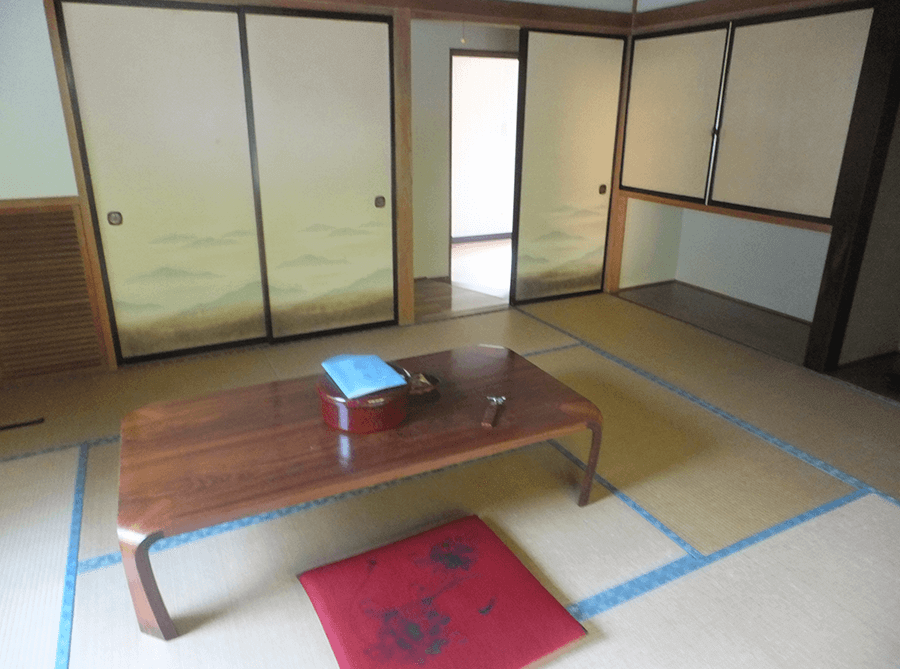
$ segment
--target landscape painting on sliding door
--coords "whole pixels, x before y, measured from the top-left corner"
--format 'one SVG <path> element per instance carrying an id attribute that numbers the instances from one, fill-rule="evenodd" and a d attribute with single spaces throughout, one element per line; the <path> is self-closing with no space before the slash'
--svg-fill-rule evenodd
<path id="1" fill-rule="evenodd" d="M 124 359 L 262 337 L 266 335 L 237 15 L 233 13 L 63 2 L 65 26 L 121 355 Z"/>
<path id="2" fill-rule="evenodd" d="M 273 335 L 279 337 L 394 320 L 394 275 L 389 26 L 381 21 L 361 21 L 249 13 L 247 17 L 248 48 L 267 271 Z"/>
<path id="3" fill-rule="evenodd" d="M 519 301 L 601 289 L 602 281 L 623 49 L 623 41 L 590 36 L 528 32 L 524 124 L 521 154 L 521 187 L 518 212 L 515 299 Z"/>

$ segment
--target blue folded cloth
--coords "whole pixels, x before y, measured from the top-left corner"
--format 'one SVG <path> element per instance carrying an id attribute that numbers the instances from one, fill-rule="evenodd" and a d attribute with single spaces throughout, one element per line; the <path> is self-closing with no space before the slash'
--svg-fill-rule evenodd
<path id="1" fill-rule="evenodd" d="M 354 399 L 372 393 L 390 388 L 406 385 L 406 379 L 389 365 L 376 355 L 363 355 L 345 354 L 332 357 L 322 362 L 322 366 L 334 382 L 348 399 Z"/>

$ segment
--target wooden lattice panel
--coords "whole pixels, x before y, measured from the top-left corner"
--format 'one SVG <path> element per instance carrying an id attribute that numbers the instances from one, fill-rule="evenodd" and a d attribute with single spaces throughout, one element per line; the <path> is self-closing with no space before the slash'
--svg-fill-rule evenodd
<path id="1" fill-rule="evenodd" d="M 0 380 L 82 368 L 99 367 L 103 362 L 94 322 L 73 210 L 65 209 L 58 211 L 0 213 Z"/>

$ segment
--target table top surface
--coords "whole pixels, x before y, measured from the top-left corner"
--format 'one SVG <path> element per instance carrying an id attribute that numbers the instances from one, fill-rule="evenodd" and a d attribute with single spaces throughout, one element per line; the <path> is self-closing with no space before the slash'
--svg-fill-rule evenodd
<path id="1" fill-rule="evenodd" d="M 127 414 L 122 423 L 118 527 L 139 535 L 169 536 L 460 463 L 580 430 L 601 422 L 600 411 L 589 401 L 519 355 L 503 347 L 475 346 L 393 361 L 410 372 L 436 376 L 440 383 L 436 392 L 411 398 L 406 420 L 398 428 L 370 434 L 351 434 L 331 428 L 323 420 L 314 376 L 228 390 L 200 398 L 152 404 Z M 490 395 L 507 397 L 492 428 L 481 426 Z"/>

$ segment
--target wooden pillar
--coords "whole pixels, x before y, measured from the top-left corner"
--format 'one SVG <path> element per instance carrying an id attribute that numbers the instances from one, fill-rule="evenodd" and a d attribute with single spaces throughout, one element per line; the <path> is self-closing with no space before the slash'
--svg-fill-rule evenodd
<path id="1" fill-rule="evenodd" d="M 827 371 L 837 368 L 877 199 L 900 99 L 900 5 L 894 0 L 883 0 L 876 5 L 861 71 L 832 213 L 832 233 L 804 365 L 818 371 Z"/>
<path id="2" fill-rule="evenodd" d="M 398 292 L 398 321 L 400 325 L 414 324 L 413 212 L 412 207 L 412 137 L 411 118 L 412 114 L 411 91 L 412 64 L 411 59 L 411 11 L 407 8 L 397 8 L 393 14 L 393 55 L 395 150 L 396 227 Z"/>
<path id="3" fill-rule="evenodd" d="M 619 188 L 622 172 L 627 101 L 632 65 L 632 53 L 633 37 L 629 34 L 626 39 L 619 99 L 619 105 L 616 142 L 611 187 L 609 222 L 607 236 L 604 273 L 603 292 L 616 293 L 619 289 L 628 197 Z"/>
<path id="4" fill-rule="evenodd" d="M 104 285 L 100 268 L 101 262 L 89 204 L 81 148 L 79 144 L 76 120 L 69 89 L 67 70 L 64 60 L 55 0 L 44 0 L 44 7 L 63 111 L 78 193 L 78 202 L 75 206 L 75 222 L 85 270 L 85 274 L 92 312 L 104 366 L 109 369 L 115 369 L 117 364 Z"/>

